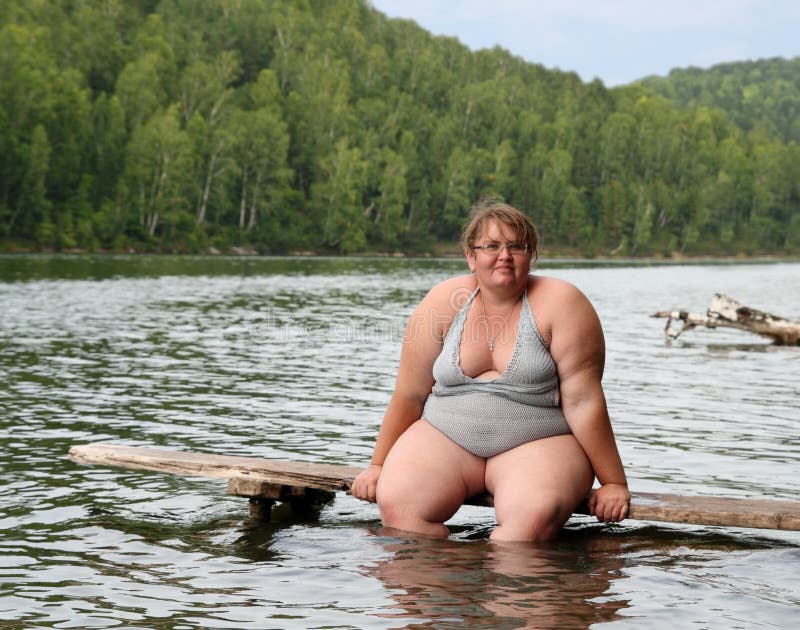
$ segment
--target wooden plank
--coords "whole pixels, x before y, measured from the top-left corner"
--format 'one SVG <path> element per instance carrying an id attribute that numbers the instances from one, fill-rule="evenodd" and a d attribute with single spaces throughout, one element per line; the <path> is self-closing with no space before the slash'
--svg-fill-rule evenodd
<path id="1" fill-rule="evenodd" d="M 800 502 L 761 499 L 646 493 L 635 493 L 632 499 L 629 518 L 636 520 L 673 522 L 693 524 L 800 531 Z"/>
<path id="2" fill-rule="evenodd" d="M 351 483 L 362 468 L 340 465 L 302 462 L 136 447 L 104 443 L 72 446 L 69 457 L 78 463 L 111 466 L 197 476 L 227 478 L 229 494 L 267 500 L 325 502 L 333 496 L 327 493 L 349 490 Z M 800 531 L 800 502 L 777 500 L 647 493 L 632 493 L 629 519 L 638 520 L 734 527 L 757 528 Z M 484 494 L 470 499 L 467 503 L 472 505 L 493 506 L 491 495 Z M 575 514 L 587 514 L 585 503 L 576 508 Z"/>
<path id="3" fill-rule="evenodd" d="M 306 462 L 297 462 L 257 458 L 127 446 L 107 443 L 94 443 L 74 446 L 69 451 L 69 457 L 78 463 L 117 466 L 127 468 L 166 472 L 182 475 L 225 478 L 244 477 L 264 483 L 297 488 L 299 493 L 305 488 L 334 491 L 349 489 L 350 481 L 360 472 L 362 468 Z"/>

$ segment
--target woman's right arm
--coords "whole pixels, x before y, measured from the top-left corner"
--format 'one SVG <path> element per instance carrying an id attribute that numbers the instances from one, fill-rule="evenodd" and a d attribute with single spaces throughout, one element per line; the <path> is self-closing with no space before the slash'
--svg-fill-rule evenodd
<path id="1" fill-rule="evenodd" d="M 421 417 L 425 399 L 420 400 L 414 396 L 410 397 L 403 394 L 396 389 L 385 412 L 369 466 L 356 477 L 350 489 L 351 494 L 357 498 L 372 502 L 376 501 L 377 482 L 381 472 L 383 463 L 391 448 L 403 432 L 414 422 Z"/>
<path id="2" fill-rule="evenodd" d="M 376 499 L 376 487 L 383 463 L 395 442 L 410 425 L 421 417 L 425 402 L 434 384 L 432 367 L 441 350 L 444 334 L 452 319 L 458 300 L 454 298 L 464 280 L 458 279 L 442 283 L 433 288 L 417 307 L 407 323 L 402 345 L 400 361 L 394 392 L 385 413 L 378 435 L 369 467 L 360 473 L 353 482 L 350 491 L 353 496 L 373 503 Z"/>

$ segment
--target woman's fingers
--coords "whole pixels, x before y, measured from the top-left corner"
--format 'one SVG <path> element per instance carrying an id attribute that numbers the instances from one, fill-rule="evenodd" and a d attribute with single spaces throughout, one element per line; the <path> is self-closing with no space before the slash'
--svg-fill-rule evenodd
<path id="1" fill-rule="evenodd" d="M 371 465 L 356 477 L 350 489 L 350 493 L 357 498 L 373 503 L 376 502 L 377 481 L 382 467 L 375 465 Z"/>
<path id="2" fill-rule="evenodd" d="M 629 512 L 629 504 L 630 496 L 626 489 L 623 493 L 610 488 L 604 492 L 602 488 L 593 492 L 588 501 L 589 512 L 602 522 L 618 522 L 624 520 L 627 516 Z"/>

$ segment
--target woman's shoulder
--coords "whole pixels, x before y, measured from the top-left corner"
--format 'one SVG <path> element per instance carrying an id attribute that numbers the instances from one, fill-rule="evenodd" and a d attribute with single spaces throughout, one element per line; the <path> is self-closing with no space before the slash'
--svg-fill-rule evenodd
<path id="1" fill-rule="evenodd" d="M 448 310 L 452 309 L 459 310 L 466 302 L 477 287 L 477 282 L 475 278 L 472 274 L 464 274 L 441 281 L 431 288 L 424 301 L 437 306 L 442 307 L 447 306 Z"/>
<path id="2" fill-rule="evenodd" d="M 447 290 L 457 290 L 466 288 L 473 292 L 477 287 L 477 280 L 474 274 L 462 274 L 444 280 L 435 285 L 432 289 Z"/>
<path id="3" fill-rule="evenodd" d="M 463 307 L 478 285 L 473 274 L 464 274 L 466 275 L 445 279 L 433 286 L 419 304 L 416 311 L 424 313 L 434 313 L 438 317 L 443 316 L 450 319 Z"/>
<path id="4" fill-rule="evenodd" d="M 593 312 L 594 308 L 586 295 L 575 285 L 563 279 L 541 275 L 531 275 L 528 290 L 528 298 L 532 305 L 536 304 L 540 310 L 558 312 L 564 314 L 581 312 L 585 310 Z"/>
<path id="5" fill-rule="evenodd" d="M 435 330 L 437 339 L 441 342 L 455 316 L 463 307 L 477 286 L 476 280 L 470 275 L 463 275 L 442 281 L 433 286 L 416 308 L 408 325 L 424 325 L 427 330 Z"/>
<path id="6" fill-rule="evenodd" d="M 529 294 L 536 293 L 555 295 L 562 297 L 579 297 L 584 295 L 577 286 L 565 280 L 549 276 L 536 275 L 530 275 L 528 288 Z"/>

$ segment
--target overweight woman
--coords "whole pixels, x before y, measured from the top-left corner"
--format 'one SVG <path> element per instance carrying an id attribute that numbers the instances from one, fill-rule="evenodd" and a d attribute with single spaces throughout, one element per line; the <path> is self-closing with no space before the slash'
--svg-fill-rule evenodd
<path id="1" fill-rule="evenodd" d="M 490 535 L 493 541 L 542 541 L 554 538 L 579 503 L 590 494 L 595 476 L 600 486 L 589 497 L 589 511 L 602 521 L 620 521 L 627 516 L 630 498 L 626 478 L 614 437 L 601 384 L 606 350 L 601 326 L 592 304 L 576 287 L 562 280 L 531 274 L 531 262 L 537 254 L 537 232 L 526 215 L 506 204 L 489 197 L 476 203 L 461 238 L 470 273 L 435 285 L 416 308 L 406 328 L 394 393 L 385 413 L 369 467 L 356 478 L 350 492 L 359 499 L 377 501 L 384 526 L 428 536 L 445 538 L 449 532 L 444 524 L 470 496 L 486 492 L 493 494 L 497 526 Z"/>

